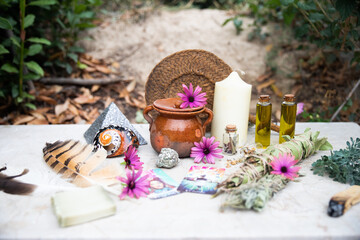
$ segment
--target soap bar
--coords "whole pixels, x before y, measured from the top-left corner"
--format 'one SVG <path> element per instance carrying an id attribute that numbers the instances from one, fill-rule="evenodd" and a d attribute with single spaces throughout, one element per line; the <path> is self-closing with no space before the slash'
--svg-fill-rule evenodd
<path id="1" fill-rule="evenodd" d="M 109 196 L 107 192 L 100 186 L 93 186 L 91 187 L 74 191 L 59 192 L 54 195 L 51 200 L 53 208 L 58 220 L 61 227 L 65 227 L 86 222 L 90 221 L 107 216 L 114 215 L 116 211 L 116 206 L 113 200 Z"/>

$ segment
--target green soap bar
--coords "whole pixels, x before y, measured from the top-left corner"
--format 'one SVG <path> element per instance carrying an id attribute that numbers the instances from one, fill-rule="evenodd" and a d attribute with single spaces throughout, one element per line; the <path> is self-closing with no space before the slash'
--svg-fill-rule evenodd
<path id="1" fill-rule="evenodd" d="M 107 216 L 114 215 L 116 211 L 116 206 L 113 200 L 109 196 L 107 192 L 100 186 L 93 186 L 91 187 L 74 191 L 59 192 L 55 194 L 52 198 L 52 205 L 61 227 L 65 227 L 86 222 L 90 221 Z"/>

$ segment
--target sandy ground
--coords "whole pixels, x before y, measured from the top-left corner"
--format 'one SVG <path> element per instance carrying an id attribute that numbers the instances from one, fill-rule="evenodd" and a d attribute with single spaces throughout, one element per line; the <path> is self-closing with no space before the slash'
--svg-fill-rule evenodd
<path id="1" fill-rule="evenodd" d="M 110 24 L 93 29 L 88 34 L 94 39 L 91 41 L 84 41 L 83 44 L 89 54 L 97 58 L 105 58 L 120 62 L 121 66 L 126 66 L 125 69 L 131 69 L 134 76 L 138 76 L 138 83 L 145 83 L 149 74 L 156 64 L 165 57 L 177 51 L 188 49 L 203 49 L 213 53 L 222 59 L 235 70 L 242 70 L 246 72 L 246 81 L 253 83 L 258 76 L 264 73 L 265 67 L 264 58 L 266 53 L 264 45 L 246 41 L 247 35 L 246 31 L 240 35 L 236 35 L 234 26 L 230 23 L 223 27 L 222 23 L 229 17 L 226 11 L 190 9 L 191 10 L 173 11 L 162 11 L 152 14 L 143 21 L 137 23 L 133 23 L 120 19 L 119 17 L 110 19 Z M 251 22 L 249 19 L 244 19 L 244 26 Z"/>

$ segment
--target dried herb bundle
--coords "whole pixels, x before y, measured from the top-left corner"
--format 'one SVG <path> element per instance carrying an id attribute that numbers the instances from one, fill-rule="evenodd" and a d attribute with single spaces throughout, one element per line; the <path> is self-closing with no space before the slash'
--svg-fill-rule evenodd
<path id="1" fill-rule="evenodd" d="M 289 180 L 279 175 L 267 175 L 254 183 L 250 183 L 242 185 L 241 187 L 229 193 L 226 197 L 221 207 L 222 212 L 226 207 L 231 207 L 237 209 L 247 209 L 251 210 L 260 211 L 264 208 L 266 204 L 274 195 L 276 193 L 284 188 Z"/>
<path id="2" fill-rule="evenodd" d="M 319 132 L 310 132 L 310 129 L 306 129 L 304 133 L 296 136 L 291 140 L 287 137 L 287 142 L 271 146 L 264 151 L 262 155 L 254 155 L 247 159 L 246 165 L 233 175 L 223 182 L 220 191 L 227 192 L 228 194 L 220 209 L 222 210 L 226 207 L 231 207 L 237 209 L 246 209 L 258 211 L 263 210 L 269 200 L 279 191 L 285 188 L 289 180 L 279 175 L 268 175 L 269 169 L 267 166 L 274 156 L 279 156 L 279 154 L 290 153 L 300 162 L 301 159 L 304 159 L 313 154 L 318 150 L 331 150 L 332 148 L 331 144 L 327 141 L 327 138 L 322 138 L 318 139 Z M 257 181 L 247 184 L 248 180 L 255 179 L 259 179 Z"/>
<path id="3" fill-rule="evenodd" d="M 360 138 L 357 138 L 355 142 L 352 137 L 350 142 L 348 141 L 346 142 L 347 146 L 345 149 L 341 149 L 337 151 L 333 151 L 330 156 L 323 156 L 318 160 L 312 164 L 313 173 L 322 176 L 326 173 L 335 181 L 343 183 L 348 183 L 351 185 L 360 185 Z"/>
<path id="4" fill-rule="evenodd" d="M 226 180 L 219 184 L 217 196 L 223 192 L 230 192 L 244 184 L 258 180 L 269 172 L 269 164 L 274 156 L 278 157 L 281 154 L 290 154 L 296 157 L 294 158 L 299 161 L 306 158 L 319 150 L 331 150 L 332 148 L 331 144 L 327 140 L 327 138 L 318 138 L 320 131 L 313 132 L 312 133 L 309 128 L 302 134 L 296 136 L 292 139 L 288 136 L 284 136 L 287 140 L 287 142 L 270 146 L 262 153 L 249 156 L 246 160 L 244 165 L 236 172 L 227 178 Z"/>

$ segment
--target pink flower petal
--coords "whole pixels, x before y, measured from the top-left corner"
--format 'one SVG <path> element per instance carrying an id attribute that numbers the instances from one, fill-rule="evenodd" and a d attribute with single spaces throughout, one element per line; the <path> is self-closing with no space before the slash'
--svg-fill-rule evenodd
<path id="1" fill-rule="evenodd" d="M 193 87 L 192 83 L 190 83 L 189 88 L 189 90 L 192 96 L 193 91 Z"/>
<path id="2" fill-rule="evenodd" d="M 197 94 L 198 96 L 201 91 L 203 89 L 199 86 L 197 86 L 194 91 L 194 95 L 196 96 Z M 206 93 L 205 92 L 205 94 L 206 94 Z"/>
<path id="3" fill-rule="evenodd" d="M 206 158 L 207 162 L 211 164 L 215 164 L 215 160 L 213 156 L 209 154 L 206 156 Z"/>
<path id="4" fill-rule="evenodd" d="M 203 157 L 197 156 L 196 158 L 195 156 L 194 163 L 200 163 L 203 159 Z"/>
<path id="5" fill-rule="evenodd" d="M 119 197 L 122 201 L 125 197 L 126 197 L 127 193 L 128 192 L 123 190 Z"/>
<path id="6" fill-rule="evenodd" d="M 297 115 L 301 114 L 304 110 L 304 104 L 305 103 L 301 102 L 297 104 L 297 111 L 296 115 Z"/>
<path id="7" fill-rule="evenodd" d="M 279 158 L 273 157 L 272 163 L 271 161 L 270 164 L 273 169 L 272 173 L 270 174 L 275 174 L 283 176 L 289 179 L 293 180 L 293 178 L 298 176 L 297 173 L 299 171 L 300 167 L 294 167 L 294 164 L 298 163 L 296 162 L 298 161 L 294 160 L 296 158 L 290 154 L 282 154 L 284 155 L 279 154 Z"/>
<path id="8" fill-rule="evenodd" d="M 183 109 L 188 107 L 189 106 L 189 102 L 185 101 L 180 105 L 180 109 L 181 107 Z"/>

